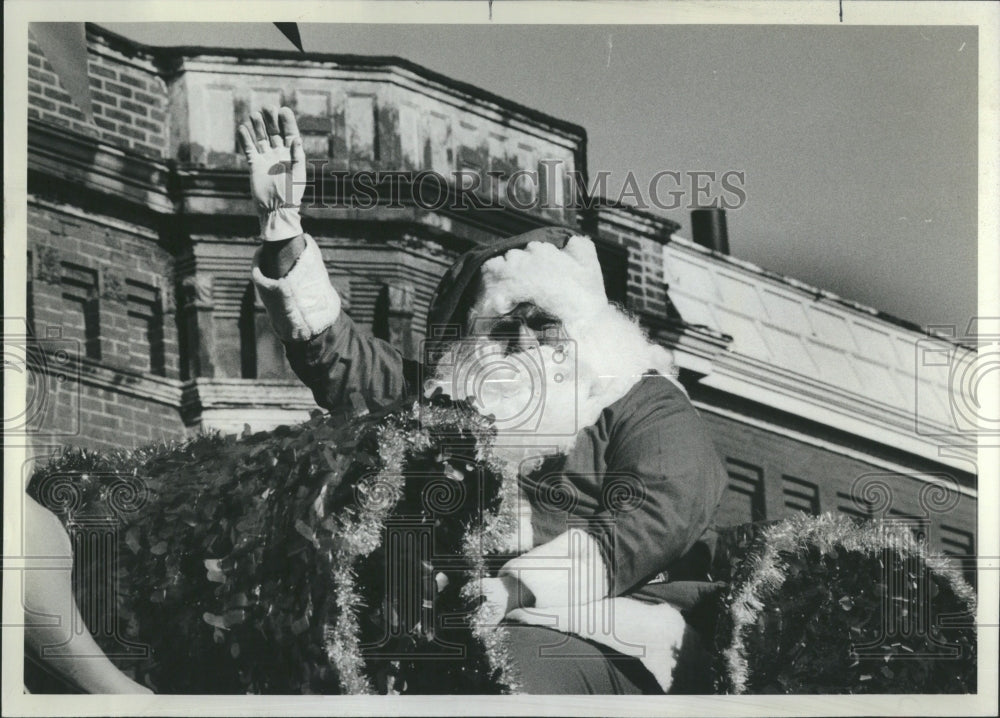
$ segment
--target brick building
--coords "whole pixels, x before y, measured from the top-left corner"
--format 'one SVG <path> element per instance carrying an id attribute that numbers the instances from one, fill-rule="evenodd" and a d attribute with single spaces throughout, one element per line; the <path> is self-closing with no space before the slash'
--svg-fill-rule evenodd
<path id="1" fill-rule="evenodd" d="M 367 170 L 397 171 L 404 185 L 422 170 L 448 175 L 458 169 L 477 181 L 476 195 L 503 208 L 385 200 L 385 192 L 369 207 L 351 206 L 345 181 L 316 183 L 303 226 L 316 238 L 351 317 L 411 355 L 418 353 L 428 301 L 438 278 L 456 255 L 474 245 L 554 222 L 575 226 L 597 239 L 609 293 L 632 309 L 656 340 L 673 349 L 690 395 L 709 423 L 733 479 L 718 521 L 728 524 L 807 510 L 899 515 L 930 533 L 933 544 L 959 556 L 975 552 L 976 456 L 958 421 L 948 365 L 972 355 L 969 348 L 678 236 L 676 223 L 624 207 L 585 208 L 573 190 L 571 172 L 587 173 L 585 130 L 396 58 L 144 46 L 88 25 L 94 124 L 74 106 L 36 44 L 30 44 L 28 131 L 28 324 L 36 367 L 25 417 L 38 454 L 67 443 L 106 448 L 180 438 L 199 430 L 241 431 L 246 422 L 256 430 L 304 419 L 316 405 L 291 373 L 248 279 L 258 225 L 249 197 L 245 162 L 236 150 L 235 125 L 251 108 L 284 103 L 296 109 L 308 157 L 347 178 Z M 519 170 L 540 170 L 526 210 L 505 200 Z M 459 188 L 437 186 L 436 191 L 454 199 Z M 927 350 L 947 361 L 923 362 Z"/>

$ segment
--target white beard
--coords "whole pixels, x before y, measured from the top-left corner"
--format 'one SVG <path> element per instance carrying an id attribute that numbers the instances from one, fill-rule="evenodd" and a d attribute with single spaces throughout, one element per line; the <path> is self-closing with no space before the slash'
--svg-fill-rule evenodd
<path id="1" fill-rule="evenodd" d="M 596 422 L 604 409 L 625 395 L 647 370 L 654 369 L 673 381 L 672 355 L 661 347 L 649 341 L 635 322 L 610 304 L 606 310 L 591 316 L 586 322 L 572 323 L 565 327 L 571 338 L 557 345 L 530 345 L 524 351 L 504 356 L 503 344 L 481 337 L 455 342 L 438 363 L 435 376 L 425 384 L 425 392 L 429 394 L 438 388 L 453 399 L 469 398 L 482 414 L 493 414 L 497 430 L 496 454 L 526 474 L 536 468 L 545 457 L 569 453 L 582 430 Z"/>
<path id="2" fill-rule="evenodd" d="M 575 347 L 568 341 L 561 353 L 558 346 L 533 345 L 522 352 L 504 355 L 502 344 L 482 338 L 454 344 L 445 355 L 448 359 L 439 363 L 436 375 L 425 387 L 427 394 L 438 388 L 453 398 L 468 398 L 481 413 L 493 416 L 497 430 L 495 454 L 526 473 L 547 456 L 569 453 L 579 431 L 597 419 L 589 417 L 582 399 L 589 394 L 591 377 L 577 365 Z"/>
<path id="3" fill-rule="evenodd" d="M 625 395 L 648 369 L 654 369 L 675 383 L 671 353 L 648 341 L 638 325 L 611 305 L 585 323 L 572 323 L 565 328 L 579 343 L 569 340 L 561 346 L 531 344 L 526 351 L 504 356 L 503 346 L 484 337 L 455 342 L 438 364 L 435 377 L 424 384 L 427 395 L 438 389 L 454 399 L 469 398 L 482 413 L 494 415 L 497 432 L 494 453 L 524 477 L 538 469 L 546 457 L 569 454 L 583 429 L 597 422 L 603 410 Z M 535 546 L 532 525 L 532 506 L 519 488 L 517 532 L 510 536 L 506 550 L 520 554 Z"/>

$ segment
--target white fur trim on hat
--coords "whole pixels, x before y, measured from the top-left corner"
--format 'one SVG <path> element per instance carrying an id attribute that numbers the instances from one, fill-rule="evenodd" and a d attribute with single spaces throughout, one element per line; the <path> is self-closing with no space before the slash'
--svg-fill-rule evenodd
<path id="1" fill-rule="evenodd" d="M 531 242 L 523 249 L 513 249 L 484 263 L 481 270 L 483 290 L 473 310 L 474 317 L 502 316 L 522 301 L 530 301 L 560 318 L 564 323 L 585 319 L 608 305 L 601 268 L 593 242 L 585 237 L 577 235 L 570 238 L 562 251 L 552 244 L 543 242 Z"/>
<path id="2" fill-rule="evenodd" d="M 319 247 L 309 235 L 305 235 L 306 246 L 292 268 L 285 276 L 278 279 L 268 278 L 260 271 L 260 249 L 255 256 L 252 269 L 252 278 L 277 335 L 284 341 L 304 341 L 315 337 L 333 324 L 339 316 L 341 309 L 341 300 L 330 281 Z"/>

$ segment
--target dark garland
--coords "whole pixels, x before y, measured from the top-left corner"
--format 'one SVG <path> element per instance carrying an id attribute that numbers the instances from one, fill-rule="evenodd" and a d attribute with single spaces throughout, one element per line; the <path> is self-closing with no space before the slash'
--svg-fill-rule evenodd
<path id="1" fill-rule="evenodd" d="M 877 693 L 967 693 L 976 691 L 975 593 L 947 558 L 929 553 L 925 542 L 916 540 L 908 527 L 891 521 L 856 521 L 847 516 L 826 514 L 816 517 L 803 515 L 762 527 L 741 557 L 737 551 L 730 585 L 719 608 L 716 641 L 716 692 L 734 694 Z"/>
<path id="2" fill-rule="evenodd" d="M 178 444 L 109 452 L 68 450 L 34 475 L 28 492 L 58 515 L 83 548 L 95 532 L 113 532 L 114 554 L 77 551 L 75 577 L 82 612 L 91 621 L 100 577 L 114 564 L 114 611 L 97 621 L 113 630 L 94 632 L 98 643 L 126 673 L 160 693 L 517 693 L 520 684 L 510 658 L 507 632 L 480 597 L 479 580 L 516 539 L 516 475 L 493 454 L 494 427 L 470 407 L 441 400 L 430 406 L 416 406 L 341 427 L 318 415 L 305 424 L 241 436 L 206 435 Z M 716 605 L 703 607 L 715 636 L 715 686 L 718 693 L 874 693 L 975 692 L 976 686 L 975 595 L 953 567 L 898 525 L 823 515 L 730 531 L 735 540 L 722 573 L 730 582 Z M 386 541 L 387 531 L 401 520 L 414 535 L 430 536 L 433 567 L 419 541 Z M 450 578 L 443 590 L 426 589 L 439 569 Z M 911 619 L 922 611 L 928 620 L 914 632 Z M 428 622 L 427 600 L 443 620 Z"/>
<path id="3" fill-rule="evenodd" d="M 28 492 L 61 517 L 72 536 L 94 530 L 114 533 L 115 589 L 112 632 L 95 632 L 95 639 L 123 671 L 160 693 L 235 693 L 512 692 L 518 686 L 506 650 L 506 630 L 491 622 L 477 587 L 490 552 L 507 545 L 513 534 L 516 478 L 492 452 L 494 430 L 489 420 L 467 406 L 440 401 L 434 406 L 412 406 L 378 421 L 338 427 L 318 415 L 303 425 L 241 436 L 204 435 L 182 443 L 111 452 L 69 450 L 34 474 Z M 402 560 L 411 579 L 389 599 L 386 588 L 390 555 L 384 543 L 389 522 L 402 519 L 412 525 L 433 526 L 434 555 L 457 556 L 447 573 L 451 582 L 436 598 L 438 612 L 466 618 L 447 629 L 428 624 L 419 587 L 434 570 L 418 553 L 393 554 L 392 566 Z M 102 599 L 91 590 L 110 559 L 83 551 L 76 555 L 75 580 L 80 603 Z M 416 660 L 412 657 L 448 658 L 444 646 L 461 647 L 462 660 Z"/>

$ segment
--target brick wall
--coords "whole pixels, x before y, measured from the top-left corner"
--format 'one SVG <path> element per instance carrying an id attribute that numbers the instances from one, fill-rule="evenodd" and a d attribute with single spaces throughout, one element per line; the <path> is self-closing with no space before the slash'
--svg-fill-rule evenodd
<path id="1" fill-rule="evenodd" d="M 89 36 L 90 53 L 88 64 L 94 124 L 87 123 L 81 111 L 63 89 L 53 69 L 34 40 L 29 40 L 28 118 L 46 121 L 153 158 L 165 158 L 168 150 L 167 88 L 150 61 L 139 56 L 129 58 L 110 48 L 102 38 Z"/>
<path id="2" fill-rule="evenodd" d="M 39 417 L 40 425 L 45 428 L 34 438 L 39 445 L 60 444 L 100 449 L 131 448 L 151 443 L 185 438 L 188 432 L 176 408 L 114 390 L 101 388 L 84 382 L 61 379 L 58 373 L 45 377 L 43 414 Z"/>
<path id="3" fill-rule="evenodd" d="M 124 392 L 121 385 L 166 384 L 179 377 L 176 321 L 172 304 L 167 302 L 165 311 L 151 313 L 158 325 L 152 346 L 148 335 L 149 295 L 167 289 L 163 278 L 173 275 L 171 256 L 138 227 L 134 231 L 45 205 L 30 203 L 28 212 L 29 280 L 29 314 L 32 332 L 47 349 L 45 375 L 39 375 L 32 405 L 39 407 L 39 415 L 31 417 L 37 442 L 111 449 L 185 437 L 186 430 L 177 407 L 151 398 L 144 388 Z M 70 356 L 64 364 L 59 355 L 60 348 Z"/>
<path id="4" fill-rule="evenodd" d="M 30 301 L 35 333 L 43 337 L 50 328 L 59 328 L 63 338 L 79 342 L 81 353 L 108 366 L 132 372 L 178 379 L 180 370 L 173 290 L 167 278 L 173 276 L 173 260 L 170 254 L 158 245 L 156 238 L 138 227 L 131 231 L 124 225 L 90 219 L 45 205 L 32 204 L 28 216 L 28 238 L 33 276 Z"/>
<path id="5" fill-rule="evenodd" d="M 797 511 L 843 513 L 860 516 L 867 515 L 861 486 L 881 484 L 885 487 L 889 497 L 888 518 L 907 519 L 930 519 L 929 539 L 933 548 L 958 556 L 971 555 L 975 550 L 976 500 L 964 495 L 959 496 L 955 505 L 944 510 L 929 510 L 921 506 L 920 491 L 923 484 L 908 476 L 776 433 L 706 411 L 701 411 L 730 476 L 730 484 L 716 517 L 717 526 L 727 526 L 754 520 L 783 518 Z"/>
<path id="6" fill-rule="evenodd" d="M 633 311 L 665 316 L 667 311 L 667 294 L 663 271 L 663 242 L 673 230 L 673 223 L 663 220 L 659 222 L 634 215 L 626 209 L 601 210 L 598 219 L 598 229 L 600 236 L 626 248 L 628 252 L 628 308 Z"/>

